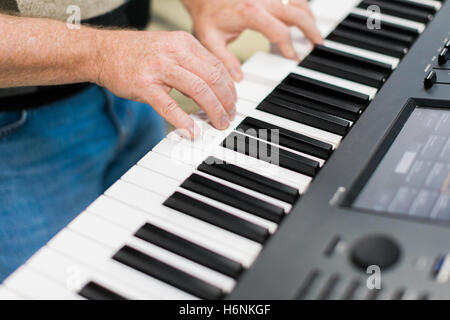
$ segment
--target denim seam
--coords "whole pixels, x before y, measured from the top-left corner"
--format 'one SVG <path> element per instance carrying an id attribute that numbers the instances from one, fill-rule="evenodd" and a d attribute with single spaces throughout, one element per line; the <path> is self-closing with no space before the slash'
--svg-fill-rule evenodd
<path id="1" fill-rule="evenodd" d="M 21 113 L 21 117 L 16 121 L 10 124 L 8 124 L 0 128 L 0 139 L 3 139 L 7 137 L 23 126 L 27 120 L 28 116 L 28 111 L 22 109 Z"/>
<path id="2" fill-rule="evenodd" d="M 106 98 L 107 102 L 106 109 L 107 107 L 107 112 L 110 117 L 117 132 L 119 137 L 119 141 L 116 147 L 116 153 L 117 153 L 125 146 L 126 142 L 126 134 L 120 123 L 120 121 L 114 109 L 114 102 L 110 94 L 108 94 L 104 88 L 103 90 L 104 94 Z"/>

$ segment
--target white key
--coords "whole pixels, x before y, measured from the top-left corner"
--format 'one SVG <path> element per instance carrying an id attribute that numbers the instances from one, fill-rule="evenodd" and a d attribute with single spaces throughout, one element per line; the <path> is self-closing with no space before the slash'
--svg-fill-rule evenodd
<path id="1" fill-rule="evenodd" d="M 121 179 L 139 186 L 165 197 L 168 197 L 175 192 L 178 187 L 180 183 L 176 180 L 165 176 L 159 173 L 137 166 L 133 166 L 128 172 L 123 175 Z"/>
<path id="2" fill-rule="evenodd" d="M 254 81 L 260 82 L 269 86 L 275 86 L 282 82 L 290 73 L 294 73 L 312 79 L 357 92 L 367 95 L 371 99 L 373 99 L 378 90 L 375 88 L 351 81 L 302 67 L 298 66 L 296 62 L 271 54 L 261 52 L 257 52 L 243 67 L 243 70 L 247 78 Z"/>
<path id="3" fill-rule="evenodd" d="M 166 198 L 133 185 L 124 181 L 117 181 L 111 188 L 107 190 L 106 195 L 129 204 L 139 209 L 156 214 L 160 214 L 166 218 L 179 223 L 206 236 L 228 244 L 237 250 L 253 258 L 257 256 L 262 248 L 261 244 L 255 242 L 218 227 L 177 211 L 173 210 L 162 205 Z"/>
<path id="4" fill-rule="evenodd" d="M 359 48 L 329 40 L 324 40 L 324 46 L 330 48 L 348 53 L 354 55 L 369 59 L 374 61 L 381 62 L 386 64 L 391 65 L 392 69 L 396 68 L 400 62 L 400 58 L 393 57 L 379 53 Z"/>
<path id="5" fill-rule="evenodd" d="M 166 264 L 193 276 L 219 288 L 228 293 L 235 287 L 235 280 L 211 269 L 162 248 L 153 244 L 140 239 L 127 232 L 126 229 L 119 227 L 93 214 L 86 212 L 73 221 L 69 226 L 70 229 L 93 239 L 106 246 L 110 247 L 113 251 L 117 251 L 124 246 L 127 245 Z"/>
<path id="6" fill-rule="evenodd" d="M 234 215 L 268 229 L 271 233 L 275 232 L 277 228 L 277 224 L 258 217 L 251 214 L 206 197 L 200 195 L 182 188 L 179 188 L 180 182 L 178 181 L 172 180 L 162 175 L 143 168 L 136 167 L 130 169 L 128 173 L 122 177 L 122 180 L 130 182 L 148 190 L 159 194 L 168 198 L 173 192 L 177 191 L 185 194 L 203 202 L 225 211 L 230 214 Z M 168 191 L 160 187 L 162 185 L 172 185 L 176 186 Z"/>
<path id="7" fill-rule="evenodd" d="M 158 296 L 159 299 L 180 300 L 186 299 L 188 300 L 199 299 L 168 284 L 128 267 L 123 264 L 112 259 L 112 257 L 116 252 L 107 247 L 70 230 L 65 228 L 58 236 L 51 240 L 47 246 L 59 252 L 67 255 L 73 258 L 81 264 L 85 264 L 108 275 L 127 282 L 128 285 L 135 287 L 149 294 L 149 296 Z"/>
<path id="8" fill-rule="evenodd" d="M 341 22 L 354 7 L 357 6 L 360 0 L 338 0 L 340 1 L 332 0 L 318 0 L 310 2 L 310 7 L 314 14 L 316 19 L 320 19 L 325 20 L 336 22 Z"/>
<path id="9" fill-rule="evenodd" d="M 209 156 L 214 156 L 220 160 L 240 167 L 260 175 L 264 176 L 293 187 L 299 190 L 300 193 L 303 193 L 309 185 L 312 180 L 311 178 L 301 175 L 297 175 L 293 172 L 263 161 L 253 158 L 244 155 L 222 147 L 213 150 L 209 153 L 192 147 L 183 140 L 179 142 L 167 139 L 165 139 L 153 150 L 170 158 L 174 158 L 189 164 L 198 165 Z"/>
<path id="10" fill-rule="evenodd" d="M 129 285 L 124 279 L 119 280 L 104 273 L 96 270 L 62 254 L 49 248 L 45 247 L 34 256 L 27 262 L 27 266 L 31 267 L 62 285 L 67 287 L 67 289 L 76 293 L 80 292 L 85 285 L 92 281 L 101 286 L 125 298 L 135 300 L 154 300 L 160 298 L 156 295 L 152 296 L 145 292 L 142 292 L 138 289 Z"/>
<path id="11" fill-rule="evenodd" d="M 273 91 L 274 87 L 265 85 L 258 83 L 250 81 L 244 79 L 240 82 L 236 84 L 236 88 L 237 94 L 239 99 L 244 99 L 252 101 L 260 102 L 263 100 Z M 239 102 L 237 107 L 239 110 Z"/>
<path id="12" fill-rule="evenodd" d="M 138 165 L 151 170 L 158 172 L 171 178 L 176 179 L 180 181 L 187 179 L 194 169 L 195 168 L 173 158 L 169 158 L 155 152 L 150 152 L 143 158 L 139 161 Z"/>
<path id="13" fill-rule="evenodd" d="M 414 3 L 418 3 L 421 4 L 426 5 L 437 10 L 440 10 L 442 6 L 442 3 L 438 1 L 430 0 L 406 0 L 406 1 Z"/>
<path id="14" fill-rule="evenodd" d="M 1 287 L 0 288 L 0 301 L 11 300 L 24 300 L 24 297 L 23 297 L 11 290 L 7 288 L 5 287 L 7 286 L 3 286 Z"/>
<path id="15" fill-rule="evenodd" d="M 381 21 L 398 25 L 402 27 L 407 27 L 415 30 L 421 33 L 425 30 L 425 24 L 418 22 L 386 14 L 382 14 L 381 17 Z M 367 12 L 368 11 L 360 8 L 356 8 L 352 10 L 352 13 L 365 17 L 370 17 L 371 13 Z"/>
<path id="16" fill-rule="evenodd" d="M 134 233 L 146 223 L 149 223 L 194 243 L 242 264 L 244 267 L 249 267 L 253 260 L 248 258 L 248 255 L 244 255 L 228 245 L 206 237 L 200 233 L 187 228 L 182 224 L 176 224 L 157 215 L 153 215 L 133 208 L 123 203 L 107 197 L 101 196 L 86 210 L 127 229 L 130 233 Z"/>
<path id="17" fill-rule="evenodd" d="M 238 105 L 237 111 L 241 114 L 253 117 L 259 120 L 264 121 L 282 128 L 316 139 L 333 145 L 335 149 L 339 144 L 342 139 L 342 136 L 320 129 L 313 127 L 281 117 L 262 111 L 256 109 L 257 104 L 255 102 L 239 100 Z"/>
<path id="18" fill-rule="evenodd" d="M 4 282 L 5 286 L 13 291 L 18 293 L 28 299 L 39 300 L 83 300 L 83 298 L 72 292 L 64 286 L 59 284 L 38 272 L 26 266 L 23 266 L 18 270 Z"/>

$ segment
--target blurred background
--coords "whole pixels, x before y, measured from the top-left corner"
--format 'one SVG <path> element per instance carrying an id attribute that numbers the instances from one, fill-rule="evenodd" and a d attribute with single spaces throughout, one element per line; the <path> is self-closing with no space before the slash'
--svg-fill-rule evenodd
<path id="1" fill-rule="evenodd" d="M 152 0 L 152 20 L 148 30 L 156 31 L 167 30 L 182 30 L 190 32 L 192 31 L 192 23 L 189 15 L 180 0 Z M 268 41 L 264 37 L 257 33 L 252 31 L 247 31 L 236 41 L 229 46 L 242 62 L 243 62 L 253 55 L 256 51 L 268 51 L 270 46 Z M 191 100 L 174 90 L 171 95 L 189 114 L 198 110 L 198 106 Z"/>

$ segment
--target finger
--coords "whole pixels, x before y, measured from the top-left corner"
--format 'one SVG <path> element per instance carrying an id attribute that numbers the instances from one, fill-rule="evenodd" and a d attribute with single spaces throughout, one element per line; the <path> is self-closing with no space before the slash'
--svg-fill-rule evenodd
<path id="1" fill-rule="evenodd" d="M 289 5 L 293 6 L 305 11 L 307 13 L 315 20 L 315 18 L 313 13 L 311 9 L 307 0 L 290 0 Z"/>
<path id="2" fill-rule="evenodd" d="M 228 128 L 230 123 L 230 117 L 209 85 L 201 78 L 195 74 L 179 66 L 174 66 L 172 70 L 165 81 L 168 85 L 173 87 L 195 100 L 202 110 L 204 110 L 208 116 L 212 124 L 218 129 L 222 130 Z"/>
<path id="3" fill-rule="evenodd" d="M 306 12 L 298 8 L 294 7 L 283 6 L 283 7 L 279 14 L 278 18 L 285 22 L 286 24 L 297 27 L 302 30 L 305 35 L 309 40 L 315 44 L 321 44 L 323 41 L 321 34 L 315 23 L 314 19 Z"/>
<path id="4" fill-rule="evenodd" d="M 249 28 L 260 32 L 266 36 L 270 41 L 277 44 L 281 51 L 284 56 L 290 59 L 299 59 L 295 51 L 292 43 L 290 30 L 288 26 L 273 16 L 267 11 L 263 8 L 255 7 L 252 12 L 249 16 Z"/>
<path id="5" fill-rule="evenodd" d="M 184 53 L 179 58 L 181 67 L 200 77 L 211 88 L 225 110 L 233 117 L 236 111 L 237 95 L 233 80 L 222 62 L 199 43 L 200 42 L 195 38 L 189 49 L 192 51 L 188 54 Z"/>
<path id="6" fill-rule="evenodd" d="M 221 60 L 229 72 L 232 77 L 234 81 L 238 82 L 242 80 L 243 76 L 239 59 L 229 50 L 227 46 L 225 37 L 219 32 L 210 32 L 208 35 L 200 39 L 203 45 L 208 49 Z"/>
<path id="7" fill-rule="evenodd" d="M 169 95 L 162 87 L 158 86 L 154 86 L 149 88 L 148 97 L 148 103 L 164 118 L 178 129 L 181 129 L 181 131 L 186 137 L 190 139 L 194 139 L 198 136 L 200 131 L 191 117 L 187 113 L 183 111 L 177 103 Z"/>

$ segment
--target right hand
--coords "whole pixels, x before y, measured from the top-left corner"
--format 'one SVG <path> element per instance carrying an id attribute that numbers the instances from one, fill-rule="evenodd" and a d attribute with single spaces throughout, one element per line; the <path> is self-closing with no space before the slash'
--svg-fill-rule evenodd
<path id="1" fill-rule="evenodd" d="M 98 32 L 98 63 L 100 68 L 95 82 L 121 97 L 151 105 L 159 114 L 190 138 L 195 138 L 199 133 L 199 129 L 192 120 L 169 95 L 170 91 L 174 88 L 196 101 L 199 106 L 205 111 L 213 125 L 219 129 L 226 129 L 235 115 L 237 98 L 233 80 L 221 61 L 201 45 L 192 35 L 184 32 L 150 32 L 128 31 L 111 31 L 103 30 Z"/>

